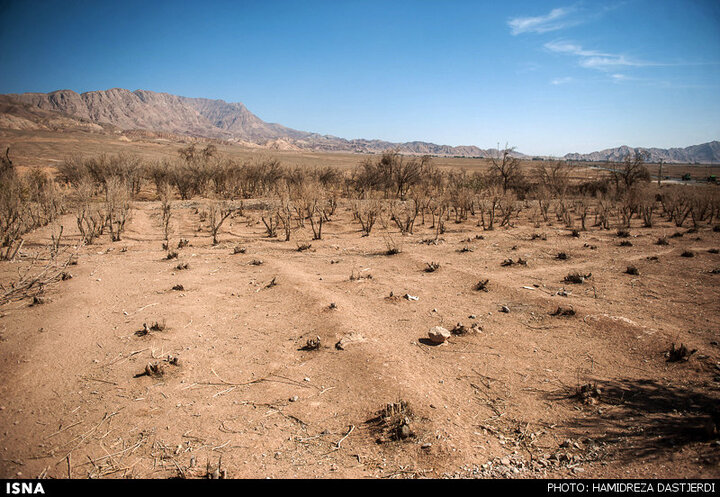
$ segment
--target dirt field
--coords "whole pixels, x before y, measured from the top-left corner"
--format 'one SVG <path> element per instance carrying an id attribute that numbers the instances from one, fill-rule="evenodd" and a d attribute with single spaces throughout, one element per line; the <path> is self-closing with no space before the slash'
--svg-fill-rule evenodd
<path id="1" fill-rule="evenodd" d="M 323 240 L 310 242 L 310 230 L 295 232 L 290 243 L 268 238 L 250 201 L 244 215 L 225 222 L 216 247 L 196 212 L 199 200 L 177 203 L 173 241 L 190 240 L 177 259 L 165 260 L 159 202 L 136 202 L 122 241 L 111 243 L 106 236 L 79 251 L 77 265 L 67 267 L 72 278 L 47 287 L 44 304 L 21 300 L 0 307 L 0 477 L 204 477 L 219 467 L 230 477 L 695 477 L 720 478 L 720 445 L 714 429 L 720 394 L 720 273 L 720 255 L 707 252 L 720 246 L 720 234 L 707 227 L 691 232 L 660 219 L 654 228 L 642 228 L 636 219 L 630 231 L 632 246 L 622 246 L 615 232 L 592 228 L 575 237 L 559 223 L 534 226 L 524 211 L 514 227 L 483 231 L 472 217 L 462 224 L 449 223 L 438 244 L 422 243 L 435 232 L 418 221 L 414 235 L 391 234 L 402 250 L 398 255 L 385 256 L 387 232 L 379 227 L 363 238 L 345 201 L 324 229 Z M 49 243 L 49 227 L 27 236 L 20 261 L 0 263 L 0 281 L 9 282 Z M 471 330 L 435 347 L 427 340 L 429 330 L 438 324 L 451 330 L 459 322 Z M 697 350 L 688 361 L 668 362 L 665 355 L 673 343 Z M 73 215 L 64 217 L 66 252 L 79 240 Z M 164 376 L 140 375 L 153 360 L 164 366 Z M 578 285 L 562 281 L 572 271 L 591 276 Z M 402 402 L 392 420 L 380 415 L 387 404 Z M 684 233 L 665 246 L 654 244 L 659 236 Z M 301 350 L 314 338 L 321 337 L 319 350 Z M 143 325 L 157 322 L 166 327 L 143 334 Z M 526 260 L 526 265 L 501 266 L 507 258 Z M 552 316 L 559 307 L 575 311 L 571 316 Z M 479 280 L 488 279 L 487 292 L 474 290 Z M 423 271 L 429 261 L 441 264 L 435 272 Z M 302 242 L 312 243 L 310 250 L 297 251 Z M 625 274 L 631 264 L 639 270 L 638 275 Z M 680 257 L 688 249 L 695 257 Z"/>

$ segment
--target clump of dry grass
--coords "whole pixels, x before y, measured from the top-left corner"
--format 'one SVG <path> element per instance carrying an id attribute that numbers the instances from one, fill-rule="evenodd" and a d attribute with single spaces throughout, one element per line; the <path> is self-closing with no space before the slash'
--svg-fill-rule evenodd
<path id="1" fill-rule="evenodd" d="M 308 339 L 305 344 L 305 345 L 301 347 L 301 350 L 308 351 L 315 351 L 320 349 L 321 347 L 321 338 L 317 335 L 316 337 Z"/>
<path id="2" fill-rule="evenodd" d="M 470 330 L 465 326 L 460 323 L 457 323 L 450 331 L 452 334 L 457 335 L 466 335 Z"/>
<path id="3" fill-rule="evenodd" d="M 624 240 L 620 242 L 619 246 L 624 247 L 629 247 L 633 246 L 632 242 L 628 240 Z"/>
<path id="4" fill-rule="evenodd" d="M 388 441 L 399 441 L 406 440 L 415 436 L 411 426 L 414 414 L 408 403 L 401 399 L 400 401 L 388 404 L 383 408 L 375 419 L 382 436 L 379 442 Z"/>
<path id="5" fill-rule="evenodd" d="M 477 291 L 482 291 L 487 292 L 489 291 L 487 287 L 488 283 L 489 283 L 489 279 L 484 279 L 475 284 L 474 289 Z"/>
<path id="6" fill-rule="evenodd" d="M 436 271 L 440 268 L 440 264 L 435 262 L 429 262 L 431 263 L 426 263 L 426 267 L 424 269 L 425 272 L 431 273 Z"/>
<path id="7" fill-rule="evenodd" d="M 663 237 L 659 237 L 656 242 L 656 245 L 659 245 L 664 246 L 669 245 L 668 237 L 664 236 Z"/>
<path id="8" fill-rule="evenodd" d="M 515 261 L 511 258 L 505 259 L 501 264 L 501 266 L 506 267 L 516 265 L 522 265 L 526 266 L 528 261 L 521 258 L 523 257 L 519 257 L 517 261 Z"/>
<path id="9" fill-rule="evenodd" d="M 676 348 L 675 343 L 673 343 L 669 351 L 665 355 L 668 362 L 673 362 L 688 361 L 690 357 L 698 350 L 696 349 L 690 350 L 683 344 Z"/>
<path id="10" fill-rule="evenodd" d="M 587 405 L 593 405 L 597 403 L 599 399 L 601 394 L 601 390 L 598 386 L 596 382 L 591 382 L 582 385 L 578 387 L 576 392 L 573 397 L 578 399 Z"/>
<path id="11" fill-rule="evenodd" d="M 683 257 L 690 258 L 695 256 L 695 253 L 689 250 L 686 250 L 681 253 L 681 257 Z"/>
<path id="12" fill-rule="evenodd" d="M 639 270 L 634 266 L 627 266 L 625 273 L 631 275 L 639 275 Z"/>
<path id="13" fill-rule="evenodd" d="M 593 274 L 589 273 L 587 275 L 583 275 L 577 272 L 572 272 L 565 276 L 564 282 L 568 283 L 577 284 L 582 284 L 585 280 L 590 278 Z"/>
<path id="14" fill-rule="evenodd" d="M 163 320 L 159 322 L 154 322 L 149 326 L 145 323 L 143 323 L 143 328 L 135 332 L 135 336 L 144 336 L 148 335 L 152 331 L 161 331 L 165 330 L 166 326 L 165 321 Z"/>

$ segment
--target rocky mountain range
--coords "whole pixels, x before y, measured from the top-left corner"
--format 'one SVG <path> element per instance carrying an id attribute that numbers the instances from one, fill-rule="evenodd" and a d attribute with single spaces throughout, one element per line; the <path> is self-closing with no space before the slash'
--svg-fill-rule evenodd
<path id="1" fill-rule="evenodd" d="M 362 153 L 376 153 L 391 149 L 410 155 L 428 154 L 437 156 L 488 157 L 498 153 L 497 149 L 482 149 L 476 146 L 449 146 L 419 141 L 396 143 L 381 140 L 349 139 L 297 130 L 273 123 L 267 123 L 251 112 L 242 104 L 202 98 L 191 98 L 144 90 L 130 91 L 119 87 L 103 91 L 93 91 L 79 94 L 71 90 L 60 90 L 48 93 L 31 93 L 0 95 L 0 128 L 21 129 L 82 129 L 95 132 L 114 133 L 143 131 L 167 134 L 209 138 L 272 149 L 289 150 L 338 151 Z M 695 163 L 720 163 L 720 142 L 715 141 L 682 149 L 648 149 L 652 161 Z M 620 161 L 635 150 L 625 146 L 587 154 L 566 154 L 565 159 L 583 161 Z M 522 153 L 514 152 L 517 157 L 530 158 Z"/>
<path id="2" fill-rule="evenodd" d="M 587 154 L 570 153 L 564 156 L 565 160 L 578 161 L 590 161 L 621 162 L 628 156 L 643 151 L 647 153 L 649 162 L 657 163 L 661 161 L 667 163 L 674 163 L 705 164 L 720 163 L 720 141 L 709 142 L 684 148 L 672 148 L 668 149 L 654 148 L 633 148 L 626 146 L 617 147 Z"/>

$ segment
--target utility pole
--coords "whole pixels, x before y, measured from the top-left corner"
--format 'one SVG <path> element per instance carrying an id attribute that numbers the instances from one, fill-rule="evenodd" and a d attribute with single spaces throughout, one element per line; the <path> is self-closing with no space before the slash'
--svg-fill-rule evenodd
<path id="1" fill-rule="evenodd" d="M 663 160 L 661 159 L 660 161 L 658 177 L 658 186 L 662 185 L 661 184 L 662 175 L 663 165 Z"/>

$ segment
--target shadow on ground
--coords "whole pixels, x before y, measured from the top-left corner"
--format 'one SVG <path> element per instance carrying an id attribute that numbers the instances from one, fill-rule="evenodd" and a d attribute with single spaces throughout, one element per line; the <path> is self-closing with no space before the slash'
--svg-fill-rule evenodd
<path id="1" fill-rule="evenodd" d="M 717 444 L 720 430 L 720 389 L 666 386 L 652 379 L 623 379 L 615 381 L 599 381 L 594 383 L 593 398 L 590 402 L 597 409 L 583 411 L 585 415 L 569 421 L 567 427 L 579 437 L 588 437 L 605 446 L 607 455 L 622 461 L 652 460 L 692 445 L 700 461 L 706 464 L 720 464 L 720 448 Z M 548 395 L 549 400 L 583 403 L 583 396 L 576 391 L 563 390 Z"/>

